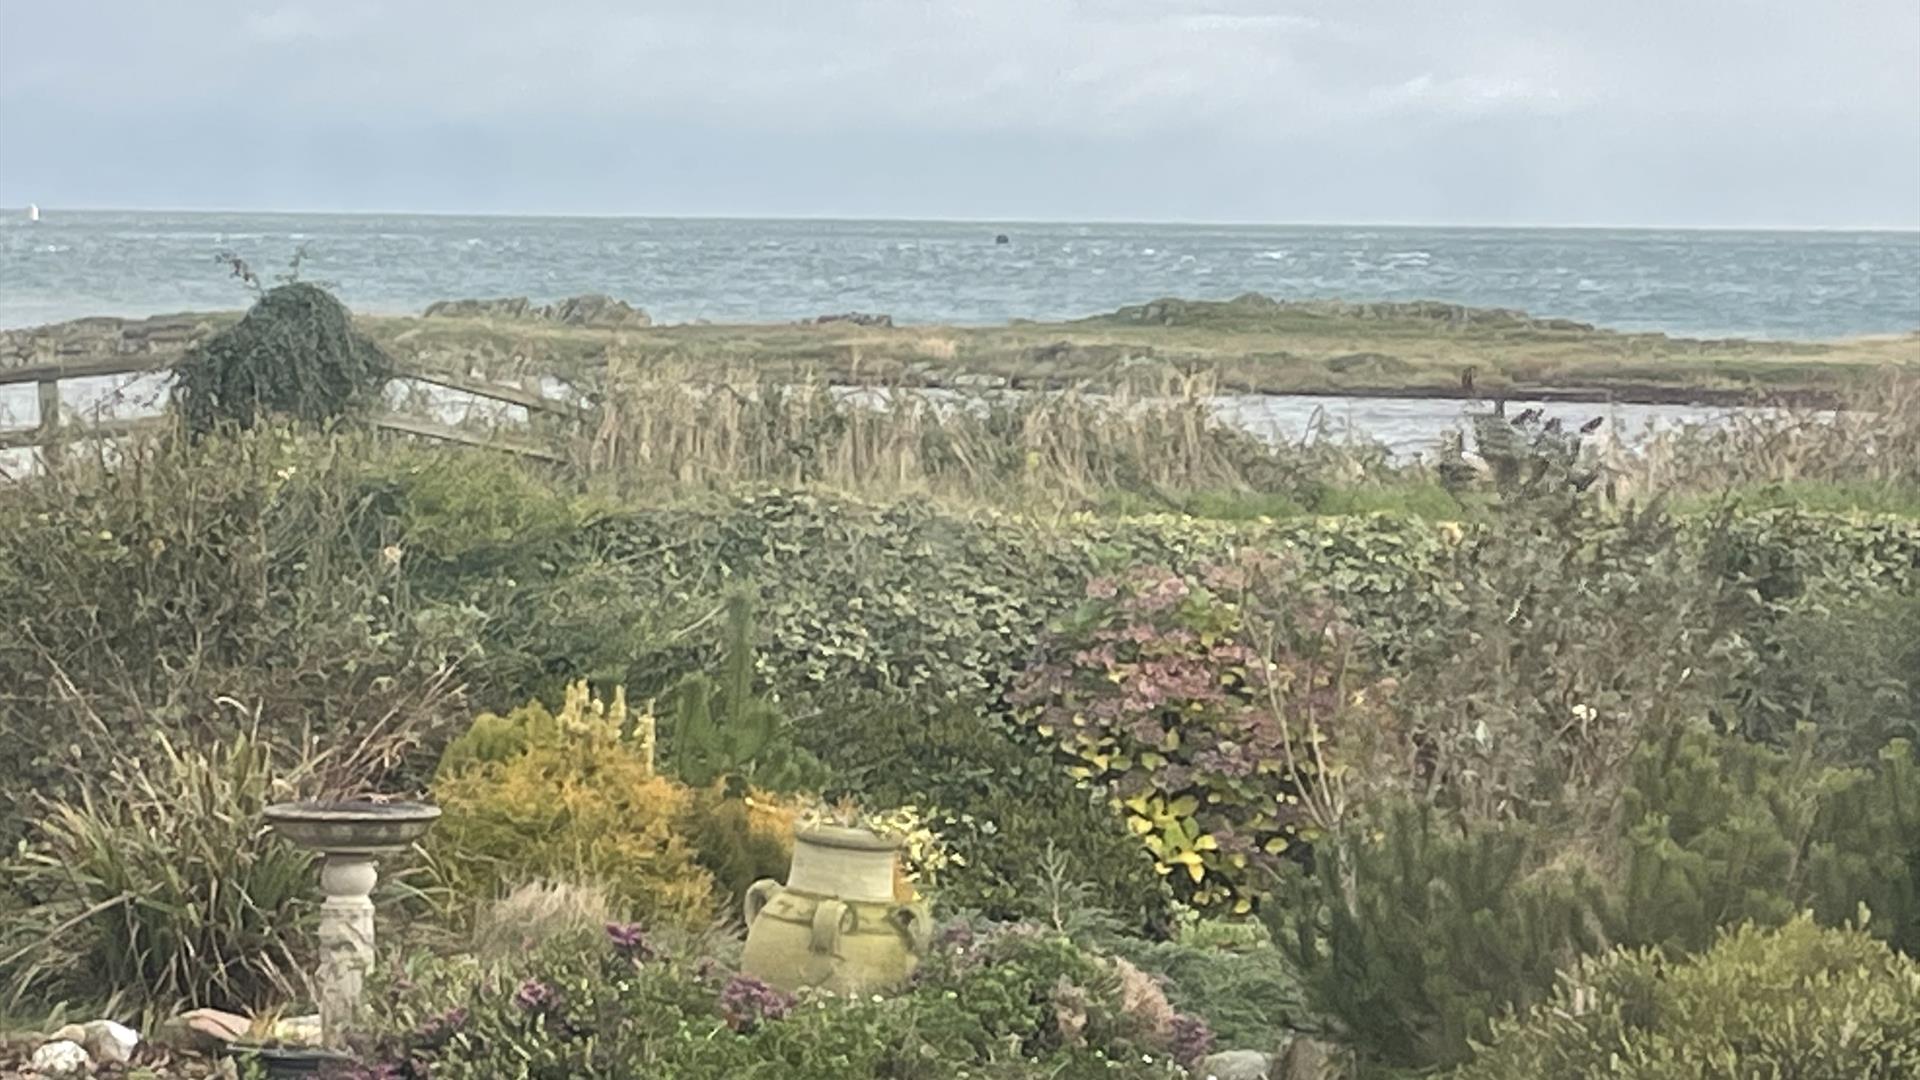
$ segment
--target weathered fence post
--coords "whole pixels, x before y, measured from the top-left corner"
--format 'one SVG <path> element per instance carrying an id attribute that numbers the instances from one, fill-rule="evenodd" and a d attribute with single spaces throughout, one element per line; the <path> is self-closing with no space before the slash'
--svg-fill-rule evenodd
<path id="1" fill-rule="evenodd" d="M 38 433 L 40 440 L 40 455 L 44 469 L 51 471 L 59 466 L 62 456 L 60 429 L 62 420 L 59 384 L 59 377 L 55 375 L 38 381 L 37 386 L 39 417 Z"/>

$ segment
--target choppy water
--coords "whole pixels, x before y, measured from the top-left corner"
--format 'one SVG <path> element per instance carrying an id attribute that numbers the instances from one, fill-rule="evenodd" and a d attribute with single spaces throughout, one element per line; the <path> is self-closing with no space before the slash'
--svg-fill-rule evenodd
<path id="1" fill-rule="evenodd" d="M 586 292 L 609 292 L 668 320 L 782 320 L 848 310 L 886 312 L 905 322 L 984 323 L 1090 314 L 1163 296 L 1223 298 L 1252 290 L 1285 298 L 1436 299 L 1685 335 L 1819 338 L 1920 329 L 1920 233 L 1607 230 L 621 219 L 115 212 L 64 212 L 50 207 L 35 224 L 20 211 L 0 211 L 0 328 L 96 314 L 136 315 L 239 307 L 248 299 L 214 256 L 232 249 L 270 276 L 304 244 L 307 278 L 331 283 L 356 310 L 405 313 L 444 298 L 511 295 L 548 299 Z"/>

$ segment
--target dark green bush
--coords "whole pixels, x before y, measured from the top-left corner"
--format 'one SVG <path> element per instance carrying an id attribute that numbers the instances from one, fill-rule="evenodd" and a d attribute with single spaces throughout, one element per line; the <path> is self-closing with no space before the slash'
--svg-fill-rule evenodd
<path id="1" fill-rule="evenodd" d="M 384 350 L 353 328 L 351 315 L 341 303 L 318 285 L 295 282 L 266 291 L 240 321 L 195 347 L 175 369 L 172 401 L 190 431 L 203 435 L 224 426 L 249 428 L 266 415 L 318 424 L 378 406 L 394 367 Z"/>
<path id="2" fill-rule="evenodd" d="M 1621 869 L 1618 876 L 1613 938 L 1617 943 L 1689 951 L 1706 948 L 1720 927 L 1748 921 L 1774 926 L 1807 909 L 1829 926 L 1845 923 L 1864 905 L 1872 912 L 1871 930 L 1905 950 L 1920 950 L 1920 769 L 1909 743 L 1888 743 L 1871 767 L 1846 768 L 1825 764 L 1815 756 L 1811 733 L 1804 733 L 1797 747 L 1784 751 L 1694 727 L 1652 738 L 1637 750 L 1628 766 L 1620 813 Z"/>
<path id="3" fill-rule="evenodd" d="M 1282 887 L 1262 914 L 1278 941 L 1290 949 L 1315 1009 L 1338 1024 L 1344 1039 L 1375 1063 L 1398 1067 L 1428 1067 L 1465 1061 L 1471 1040 L 1484 1037 L 1493 1018 L 1545 999 L 1558 968 L 1603 945 L 1595 914 L 1604 902 L 1597 882 L 1580 867 L 1545 866 L 1538 834 L 1524 825 L 1475 824 L 1432 809 L 1404 807 L 1316 846 L 1311 870 L 1284 876 Z"/>
<path id="4" fill-rule="evenodd" d="M 1868 913 L 1867 931 L 1910 953 L 1920 941 L 1920 767 L 1907 743 L 1890 743 L 1872 769 L 1822 764 L 1807 738 L 1793 754 L 1693 725 L 1654 735 L 1633 751 L 1619 802 L 1577 830 L 1517 822 L 1486 823 L 1429 808 L 1368 819 L 1315 848 L 1312 874 L 1289 880 L 1265 915 L 1279 939 L 1293 946 L 1312 1005 L 1337 1021 L 1356 1049 L 1381 1064 L 1417 1068 L 1458 1063 L 1495 1017 L 1542 1002 L 1559 967 L 1613 945 L 1651 947 L 1676 958 L 1706 947 L 1722 928 L 1746 922 L 1777 926 L 1804 910 L 1821 923 L 1839 926 Z"/>
<path id="5" fill-rule="evenodd" d="M 1449 1075 L 1456 1080 L 1598 1080 L 1632 1076 L 1639 1080 L 1740 1080 L 1791 1077 L 1801 1080 L 1893 1080 L 1920 1075 L 1920 961 L 1897 955 L 1861 932 L 1819 928 L 1804 917 L 1775 930 L 1741 927 L 1698 956 L 1675 962 L 1657 952 L 1622 950 L 1584 961 L 1565 976 L 1552 999 L 1513 1019 L 1501 1019 L 1473 1062 Z"/>

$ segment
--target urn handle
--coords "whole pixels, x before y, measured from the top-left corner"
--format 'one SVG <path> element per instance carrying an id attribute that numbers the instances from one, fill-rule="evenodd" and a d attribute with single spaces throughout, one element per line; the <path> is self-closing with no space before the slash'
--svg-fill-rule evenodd
<path id="1" fill-rule="evenodd" d="M 857 917 L 853 909 L 839 899 L 824 899 L 819 902 L 813 917 L 810 947 L 813 953 L 828 956 L 838 956 L 842 933 L 851 933 L 856 929 Z"/>
<path id="2" fill-rule="evenodd" d="M 923 902 L 899 906 L 890 914 L 889 919 L 904 935 L 913 955 L 925 955 L 930 947 L 933 933 L 933 921 L 928 907 Z"/>
<path id="3" fill-rule="evenodd" d="M 750 927 L 770 900 L 781 888 L 780 884 L 772 879 L 760 879 L 752 884 L 746 891 L 743 901 L 743 912 L 746 925 Z"/>

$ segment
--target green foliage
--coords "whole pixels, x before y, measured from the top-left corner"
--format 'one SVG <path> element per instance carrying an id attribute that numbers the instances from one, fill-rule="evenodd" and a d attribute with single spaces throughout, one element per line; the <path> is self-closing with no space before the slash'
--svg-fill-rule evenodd
<path id="1" fill-rule="evenodd" d="M 1920 771 L 1909 743 L 1889 743 L 1872 767 L 1840 768 L 1816 759 L 1810 732 L 1789 752 L 1691 727 L 1650 740 L 1633 755 L 1622 800 L 1620 843 L 1624 849 L 1614 941 L 1690 952 L 1707 947 L 1718 928 L 1743 922 L 1776 926 L 1806 908 L 1830 926 L 1852 919 L 1863 904 L 1874 914 L 1870 928 L 1907 951 L 1920 950 Z"/>
<path id="2" fill-rule="evenodd" d="M 295 282 L 267 290 L 240 321 L 199 345 L 176 367 L 172 400 L 190 431 L 203 435 L 226 425 L 249 429 L 264 416 L 276 415 L 316 424 L 377 406 L 393 371 L 392 361 L 380 347 L 354 329 L 349 311 L 325 290 L 313 284 Z"/>
<path id="3" fill-rule="evenodd" d="M 1872 767 L 1844 768 L 1820 761 L 1808 735 L 1790 753 L 1693 725 L 1648 736 L 1626 763 L 1618 808 L 1602 808 L 1577 830 L 1516 822 L 1486 823 L 1427 808 L 1360 822 L 1315 848 L 1312 875 L 1289 880 L 1266 915 L 1277 936 L 1293 944 L 1313 1005 L 1340 1023 L 1348 1040 L 1380 1064 L 1426 1068 L 1463 1061 L 1468 1040 L 1484 1039 L 1490 1018 L 1539 1003 L 1551 987 L 1554 969 L 1613 945 L 1651 947 L 1676 958 L 1706 947 L 1724 926 L 1782 924 L 1801 911 L 1831 926 L 1871 913 L 1868 931 L 1911 953 L 1920 941 L 1915 901 L 1920 889 L 1920 770 L 1907 743 L 1889 743 Z"/>
<path id="4" fill-rule="evenodd" d="M 1427 1067 L 1464 1061 L 1471 1040 L 1484 1037 L 1492 1020 L 1511 1009 L 1525 1008 L 1546 997 L 1558 967 L 1602 945 L 1594 913 L 1605 904 L 1597 883 L 1576 866 L 1543 866 L 1538 842 L 1526 826 L 1473 824 L 1427 808 L 1402 807 L 1369 825 L 1317 844 L 1310 872 L 1289 874 L 1273 905 L 1262 911 L 1276 938 L 1292 950 L 1313 1007 L 1339 1024 L 1349 1042 L 1377 1063 L 1398 1067 Z"/>
<path id="5" fill-rule="evenodd" d="M 378 1014 L 382 1028 L 365 1049 L 365 1062 L 393 1077 L 474 1080 L 502 1077 L 645 1076 L 673 1080 L 719 1077 L 776 1080 L 904 1080 L 925 1076 L 968 1076 L 1006 1080 L 1177 1077 L 1178 1018 L 1135 971 L 1058 936 L 1021 929 L 944 936 L 914 982 L 896 997 L 793 998 L 731 973 L 708 958 L 684 954 L 619 927 L 610 945 L 548 948 L 509 975 L 442 963 L 416 964 L 392 985 Z"/>
<path id="6" fill-rule="evenodd" d="M 844 713 L 798 728 L 798 737 L 830 767 L 834 781 L 825 795 L 852 795 L 871 806 L 921 806 L 958 861 L 943 873 L 932 899 L 944 909 L 971 911 L 999 921 L 1046 915 L 1044 897 L 1033 887 L 1036 870 L 1050 857 L 1060 860 L 1060 876 L 1083 888 L 1086 901 L 1138 929 L 1165 922 L 1169 896 L 1152 863 L 1105 796 L 1067 782 L 1045 743 L 1004 721 L 974 709 L 950 708 L 936 713 L 871 702 L 851 704 Z"/>
<path id="7" fill-rule="evenodd" d="M 1565 976 L 1552 999 L 1515 1018 L 1500 1020 L 1474 1062 L 1449 1075 L 1459 1080 L 1594 1080 L 1628 1076 L 1643 1080 L 1744 1080 L 1787 1076 L 1809 1080 L 1887 1080 L 1920 1075 L 1920 961 L 1898 955 L 1859 931 L 1822 929 L 1803 917 L 1775 930 L 1740 927 L 1703 954 L 1678 962 L 1656 952 L 1621 950 L 1582 962 Z"/>
<path id="8" fill-rule="evenodd" d="M 313 856 L 270 835 L 260 813 L 267 804 L 289 797 L 305 770 L 276 771 L 273 755 L 254 735 L 243 733 L 206 749 L 176 745 L 164 738 L 88 779 L 71 800 L 48 802 L 29 841 L 3 864 L 5 876 L 35 902 L 0 916 L 0 978 L 10 1001 L 76 998 L 164 1010 L 181 1004 L 245 1010 L 294 995 L 303 968 L 315 883 Z"/>
<path id="9" fill-rule="evenodd" d="M 1398 638 L 1403 682 L 1397 694 L 1407 744 L 1418 749 L 1421 790 L 1483 818 L 1547 811 L 1576 821 L 1614 797 L 1622 765 L 1645 732 L 1717 714 L 1751 661 L 1740 624 L 1723 603 L 1731 585 L 1702 564 L 1700 536 L 1722 529 L 1721 522 L 1684 523 L 1656 509 L 1615 513 L 1553 495 L 1522 501 L 1464 538 L 1445 571 L 1453 582 L 1429 616 Z"/>
<path id="10" fill-rule="evenodd" d="M 763 787 L 787 790 L 819 786 L 819 767 L 787 743 L 778 707 L 755 693 L 755 634 L 751 599 L 745 592 L 734 592 L 725 601 L 726 628 L 719 680 L 702 671 L 689 672 L 664 697 L 665 712 L 669 717 L 666 762 L 671 772 L 689 784 L 702 788 L 726 777 L 750 777 Z"/>
<path id="11" fill-rule="evenodd" d="M 785 880 L 791 862 L 795 824 L 801 810 L 797 802 L 763 791 L 732 792 L 724 780 L 697 791 L 685 825 L 699 862 L 713 878 L 728 915 L 739 911 L 748 887 L 761 879 Z"/>

